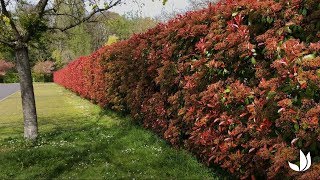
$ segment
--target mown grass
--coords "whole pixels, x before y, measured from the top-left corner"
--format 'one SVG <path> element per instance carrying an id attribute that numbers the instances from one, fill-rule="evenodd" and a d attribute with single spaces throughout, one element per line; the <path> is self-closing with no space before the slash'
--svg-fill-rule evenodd
<path id="1" fill-rule="evenodd" d="M 214 172 L 205 167 L 184 150 L 177 150 L 172 148 L 162 140 L 152 133 L 132 123 L 129 118 L 110 111 L 103 111 L 97 106 L 54 84 L 36 84 L 35 88 L 39 119 L 40 138 L 35 142 L 25 142 L 22 137 L 23 124 L 21 112 L 20 94 L 16 93 L 0 103 L 0 179 L 123 179 L 221 179 L 226 177 L 218 172 Z"/>

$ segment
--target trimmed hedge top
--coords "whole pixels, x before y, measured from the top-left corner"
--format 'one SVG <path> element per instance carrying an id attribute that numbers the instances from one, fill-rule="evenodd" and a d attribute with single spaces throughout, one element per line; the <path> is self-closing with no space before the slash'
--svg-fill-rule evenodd
<path id="1" fill-rule="evenodd" d="M 194 153 L 207 165 L 218 165 L 241 178 L 257 177 L 280 178 L 284 175 L 294 178 L 313 179 L 320 176 L 320 130 L 319 126 L 320 108 L 320 0 L 263 0 L 227 0 L 199 11 L 191 12 L 176 18 L 165 24 L 161 24 L 145 33 L 132 36 L 129 40 L 122 41 L 103 48 L 87 57 L 81 57 L 54 74 L 54 81 L 104 107 L 131 113 L 134 119 L 160 135 L 173 145 L 185 148 Z M 313 163 L 310 169 L 304 173 L 295 172 L 289 168 L 288 161 L 292 162 L 299 161 L 299 148 L 306 152 L 311 152 Z"/>

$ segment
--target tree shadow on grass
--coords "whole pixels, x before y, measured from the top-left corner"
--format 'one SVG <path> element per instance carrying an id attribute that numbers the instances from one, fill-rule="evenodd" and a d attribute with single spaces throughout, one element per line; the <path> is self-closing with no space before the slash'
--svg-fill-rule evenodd
<path id="1" fill-rule="evenodd" d="M 162 140 L 152 133 L 140 127 L 135 125 L 130 121 L 125 116 L 110 112 L 104 112 L 90 120 L 83 117 L 79 117 L 75 121 L 74 117 L 61 117 L 56 120 L 50 117 L 43 119 L 41 127 L 45 130 L 35 142 L 31 143 L 26 143 L 22 138 L 10 138 L 3 141 L 3 147 L 6 151 L 0 151 L 0 179 L 16 178 L 17 179 L 45 179 L 64 178 L 87 179 L 130 179 L 134 178 L 143 179 L 228 179 L 229 177 L 225 175 L 223 171 L 212 172 L 198 163 L 196 159 L 183 150 L 179 150 L 173 149 Z M 52 125 L 52 122 L 59 122 L 60 119 L 60 123 Z"/>

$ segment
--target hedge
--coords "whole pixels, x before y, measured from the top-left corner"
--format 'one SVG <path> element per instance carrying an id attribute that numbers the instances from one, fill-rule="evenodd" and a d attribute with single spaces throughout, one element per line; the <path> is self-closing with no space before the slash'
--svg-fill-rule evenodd
<path id="1" fill-rule="evenodd" d="M 1 77 L 0 78 L 0 84 L 2 79 L 3 82 L 1 83 L 19 83 L 20 81 L 20 79 L 18 73 L 12 72 L 8 72 L 5 76 Z M 46 75 L 34 73 L 32 73 L 32 76 L 33 82 L 51 82 L 53 81 L 53 77 L 52 76 L 54 75 Z"/>
<path id="2" fill-rule="evenodd" d="M 19 83 L 20 79 L 19 81 L 19 77 L 18 73 L 17 73 L 10 71 L 7 73 L 6 74 L 6 75 L 2 77 L 3 79 L 3 83 Z"/>
<path id="3" fill-rule="evenodd" d="M 320 104 L 320 0 L 235 0 L 227 0 L 199 11 L 189 12 L 174 19 L 165 24 L 160 24 L 144 33 L 134 35 L 129 39 L 104 47 L 91 55 L 77 59 L 64 68 L 54 73 L 54 81 L 105 108 L 109 108 L 130 113 L 133 119 L 160 135 L 174 146 L 186 148 L 197 156 L 201 161 L 209 166 L 218 165 L 240 178 L 282 178 L 313 179 L 320 176 L 320 130 L 319 126 Z M 312 165 L 308 171 L 302 173 L 291 170 L 287 162 L 299 162 L 299 148 L 306 153 L 311 151 Z"/>

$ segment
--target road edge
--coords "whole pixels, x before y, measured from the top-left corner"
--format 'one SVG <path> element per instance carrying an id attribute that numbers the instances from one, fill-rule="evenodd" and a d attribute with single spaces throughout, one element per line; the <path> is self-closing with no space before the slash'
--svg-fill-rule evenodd
<path id="1" fill-rule="evenodd" d="M 0 99 L 0 103 L 1 102 L 7 99 L 13 95 L 19 92 L 21 90 L 17 90 L 17 91 L 9 95 L 2 99 Z"/>

